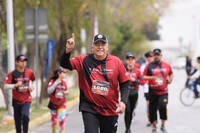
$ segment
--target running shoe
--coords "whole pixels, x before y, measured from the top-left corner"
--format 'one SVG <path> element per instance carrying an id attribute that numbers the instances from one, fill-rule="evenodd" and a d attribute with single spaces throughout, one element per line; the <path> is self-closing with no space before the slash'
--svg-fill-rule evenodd
<path id="1" fill-rule="evenodd" d="M 152 133 L 157 133 L 156 127 L 155 129 L 152 129 Z"/>
<path id="2" fill-rule="evenodd" d="M 161 129 L 162 133 L 167 133 L 167 131 L 165 127 L 166 126 L 161 126 L 160 131 Z"/>

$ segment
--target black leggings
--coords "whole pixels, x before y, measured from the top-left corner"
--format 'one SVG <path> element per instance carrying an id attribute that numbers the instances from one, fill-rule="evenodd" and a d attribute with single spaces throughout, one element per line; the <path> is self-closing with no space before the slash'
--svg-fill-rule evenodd
<path id="1" fill-rule="evenodd" d="M 104 116 L 99 114 L 95 114 L 88 112 L 83 111 L 82 114 L 84 126 L 85 130 L 84 133 L 99 133 L 99 129 L 100 131 L 100 133 L 116 133 L 118 124 L 117 119 L 118 121 L 118 116 Z"/>
<path id="2" fill-rule="evenodd" d="M 159 110 L 160 115 L 160 119 L 163 120 L 167 120 L 167 110 L 168 98 L 168 94 L 161 95 L 151 94 L 149 96 L 149 102 L 150 100 L 149 106 L 150 120 L 152 124 L 155 121 L 157 121 L 157 110 Z"/>
<path id="3" fill-rule="evenodd" d="M 134 92 L 130 91 L 130 92 L 127 104 L 126 103 L 125 117 L 124 116 L 125 121 L 125 125 L 127 130 L 131 128 L 130 127 L 132 120 L 133 116 L 133 112 L 136 106 L 138 98 L 138 92 L 136 91 Z"/>

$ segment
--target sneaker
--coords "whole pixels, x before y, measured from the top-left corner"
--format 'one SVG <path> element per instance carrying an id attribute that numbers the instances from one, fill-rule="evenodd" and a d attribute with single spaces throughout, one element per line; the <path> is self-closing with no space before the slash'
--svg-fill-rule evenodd
<path id="1" fill-rule="evenodd" d="M 160 131 L 161 129 L 162 133 L 167 133 L 167 131 L 165 127 L 166 126 L 161 126 Z"/>
<path id="2" fill-rule="evenodd" d="M 148 127 L 152 126 L 151 125 L 151 123 L 149 122 L 145 125 Z"/>
<path id="3" fill-rule="evenodd" d="M 157 133 L 156 127 L 155 129 L 152 129 L 152 133 Z"/>

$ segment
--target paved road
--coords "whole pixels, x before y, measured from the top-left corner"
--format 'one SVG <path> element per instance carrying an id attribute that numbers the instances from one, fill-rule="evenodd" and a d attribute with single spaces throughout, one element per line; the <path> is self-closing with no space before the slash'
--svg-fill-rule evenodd
<path id="1" fill-rule="evenodd" d="M 169 87 L 170 88 L 169 95 L 169 104 L 168 108 L 169 118 L 166 124 L 168 131 L 168 133 L 200 133 L 200 99 L 197 101 L 195 103 L 192 107 L 185 107 L 180 103 L 179 98 L 179 93 L 184 84 L 185 80 L 185 74 L 183 70 L 174 70 L 175 76 L 175 78 L 173 82 Z M 151 128 L 145 127 L 146 121 L 147 121 L 145 111 L 145 101 L 143 97 L 143 92 L 141 89 L 137 109 L 136 107 L 135 113 L 136 115 L 132 124 L 132 131 L 134 131 L 134 133 L 151 133 Z M 78 107 L 76 106 L 69 112 L 68 112 L 66 124 L 66 133 L 83 133 L 83 125 L 81 115 L 78 111 Z M 50 122 L 47 122 L 42 125 L 36 128 L 32 129 L 30 133 L 50 133 L 51 131 L 50 126 Z M 119 122 L 118 132 L 116 133 L 124 133 L 124 128 L 123 115 L 120 115 Z M 160 125 L 160 120 L 158 123 L 158 128 Z"/>

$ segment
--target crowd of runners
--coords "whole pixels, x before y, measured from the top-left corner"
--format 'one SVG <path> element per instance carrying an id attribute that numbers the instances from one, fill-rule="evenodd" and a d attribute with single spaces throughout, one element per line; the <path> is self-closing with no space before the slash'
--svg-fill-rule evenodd
<path id="1" fill-rule="evenodd" d="M 57 129 L 61 133 L 65 133 L 66 107 L 66 95 L 68 94 L 66 82 L 63 80 L 68 69 L 69 70 L 75 70 L 78 72 L 80 95 L 79 111 L 82 113 L 82 118 L 84 126 L 84 133 L 116 133 L 118 125 L 118 115 L 125 112 L 124 119 L 126 129 L 124 133 L 132 133 L 131 126 L 134 116 L 134 111 L 137 106 L 138 95 L 138 91 L 143 90 L 146 101 L 146 108 L 147 112 L 146 114 L 147 120 L 145 124 L 148 127 L 152 127 L 152 133 L 156 133 L 158 129 L 156 126 L 158 122 L 157 111 L 159 111 L 161 123 L 160 130 L 164 133 L 168 133 L 165 124 L 167 119 L 168 91 L 168 85 L 173 81 L 173 73 L 170 65 L 162 60 L 162 53 L 161 49 L 153 49 L 152 51 L 148 51 L 144 54 L 145 60 L 140 62 L 132 52 L 127 52 L 124 56 L 125 61 L 122 61 L 117 57 L 108 53 L 109 49 L 109 43 L 106 36 L 102 34 L 99 34 L 94 37 L 93 43 L 91 48 L 92 52 L 89 54 L 81 55 L 71 58 L 71 54 L 75 46 L 75 35 L 72 33 L 72 37 L 68 39 L 63 47 L 65 51 L 61 57 L 60 66 L 54 71 L 54 75 L 50 78 L 47 90 L 50 98 L 48 106 L 50 110 L 51 116 L 52 133 L 56 133 Z M 34 84 L 35 78 L 33 71 L 30 69 L 26 68 L 27 58 L 23 55 L 17 56 L 15 62 L 17 68 L 8 74 L 4 82 L 5 86 L 4 87 L 8 89 L 12 89 L 13 99 L 13 104 L 15 125 L 17 133 L 28 133 L 30 108 L 32 100 L 31 93 L 35 88 Z"/>

